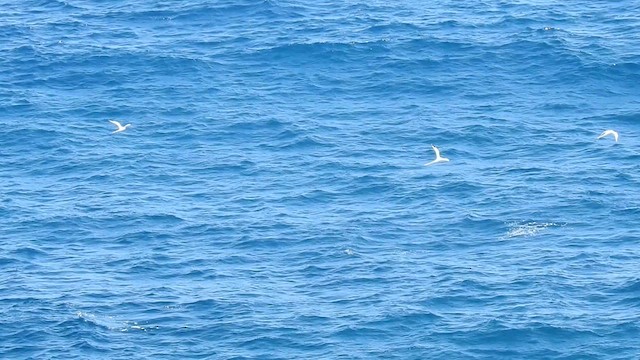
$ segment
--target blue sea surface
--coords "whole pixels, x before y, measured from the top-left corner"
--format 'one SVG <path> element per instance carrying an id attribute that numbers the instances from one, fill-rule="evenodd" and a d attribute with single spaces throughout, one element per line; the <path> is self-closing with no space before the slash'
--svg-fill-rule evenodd
<path id="1" fill-rule="evenodd" d="M 403 0 L 395 1 L 199 0 L 0 0 L 0 359 L 639 359 L 640 347 L 640 1 Z M 434 144 L 450 162 L 432 166 Z M 595 138 L 607 128 L 619 131 L 620 140 Z M 133 125 L 117 135 L 110 119 Z"/>

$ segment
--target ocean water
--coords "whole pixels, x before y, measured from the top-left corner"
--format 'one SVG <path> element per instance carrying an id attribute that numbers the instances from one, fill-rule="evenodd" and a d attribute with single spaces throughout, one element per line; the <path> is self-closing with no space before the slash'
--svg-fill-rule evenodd
<path id="1" fill-rule="evenodd" d="M 633 0 L 609 1 L 436 1 L 154 0 L 116 1 L 0 0 L 0 358 L 5 359 L 631 359 L 640 357 L 640 27 L 640 3 Z M 425 167 L 434 157 L 430 144 L 436 145 L 451 162 Z M 595 139 L 605 128 L 618 130 L 621 139 Z M 109 118 L 133 125 L 116 135 Z"/>

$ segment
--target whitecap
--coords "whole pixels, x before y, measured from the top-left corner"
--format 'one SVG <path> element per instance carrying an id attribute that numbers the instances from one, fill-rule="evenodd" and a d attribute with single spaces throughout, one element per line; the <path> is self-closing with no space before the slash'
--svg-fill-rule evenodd
<path id="1" fill-rule="evenodd" d="M 524 223 L 518 222 L 514 222 L 506 224 L 510 227 L 504 238 L 525 237 L 530 237 L 535 236 L 542 232 L 551 227 L 557 227 L 562 225 L 552 222 L 528 222 Z"/>

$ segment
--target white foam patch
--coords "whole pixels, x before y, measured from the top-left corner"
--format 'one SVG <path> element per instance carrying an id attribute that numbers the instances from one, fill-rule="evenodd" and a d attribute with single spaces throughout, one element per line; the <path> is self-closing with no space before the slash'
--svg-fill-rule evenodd
<path id="1" fill-rule="evenodd" d="M 505 237 L 505 238 L 524 237 L 531 237 L 535 236 L 551 227 L 558 227 L 562 225 L 556 223 L 550 222 L 543 223 L 535 222 L 528 222 L 526 223 L 508 223 L 509 229 Z"/>
<path id="2" fill-rule="evenodd" d="M 130 331 L 144 331 L 146 332 L 148 328 L 140 325 L 136 322 L 128 321 L 121 322 L 116 320 L 111 316 L 96 316 L 96 315 L 81 311 L 76 312 L 77 316 L 87 322 L 100 326 L 107 328 L 110 330 L 125 332 Z M 159 327 L 155 326 L 150 329 L 156 329 Z"/>

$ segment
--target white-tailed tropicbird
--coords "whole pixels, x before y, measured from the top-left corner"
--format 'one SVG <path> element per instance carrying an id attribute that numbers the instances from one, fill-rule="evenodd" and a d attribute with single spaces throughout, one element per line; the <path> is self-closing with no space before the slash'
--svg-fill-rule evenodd
<path id="1" fill-rule="evenodd" d="M 618 142 L 618 138 L 619 136 L 617 132 L 613 130 L 605 130 L 602 134 L 597 137 L 597 139 L 600 139 L 609 135 L 613 135 L 615 142 Z"/>
<path id="2" fill-rule="evenodd" d="M 436 156 L 435 160 L 425 164 L 425 166 L 433 165 L 434 164 L 443 162 L 447 162 L 451 161 L 447 158 L 441 157 L 439 149 L 433 145 L 431 145 L 433 150 L 434 151 Z"/>
<path id="3" fill-rule="evenodd" d="M 109 122 L 110 122 L 116 126 L 117 126 L 117 130 L 116 130 L 112 133 L 117 133 L 126 130 L 126 128 L 130 126 L 132 124 L 127 124 L 123 126 L 120 123 L 120 122 L 113 120 L 109 120 Z"/>

